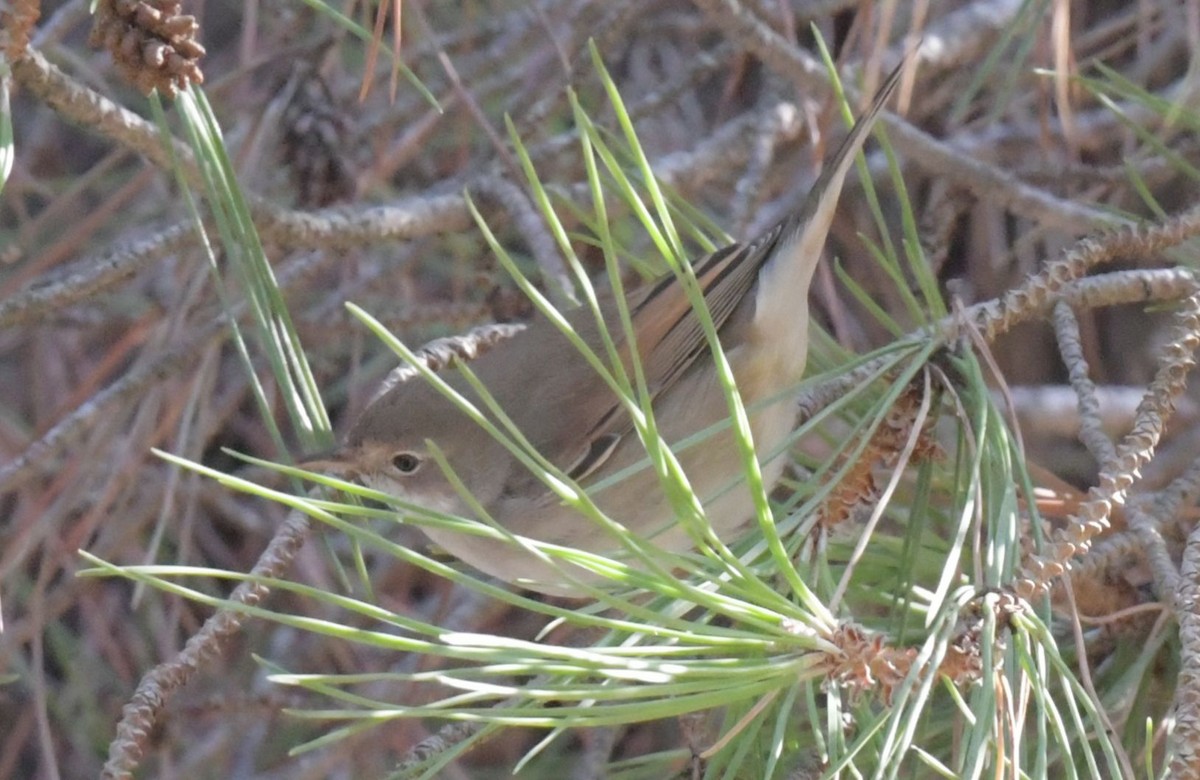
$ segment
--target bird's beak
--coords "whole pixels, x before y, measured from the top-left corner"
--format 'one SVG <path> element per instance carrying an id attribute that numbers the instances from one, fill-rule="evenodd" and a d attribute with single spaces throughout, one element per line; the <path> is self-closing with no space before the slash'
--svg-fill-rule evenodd
<path id="1" fill-rule="evenodd" d="M 340 445 L 331 449 L 314 453 L 302 455 L 296 465 L 305 470 L 332 474 L 338 476 L 352 476 L 356 470 L 354 454 L 351 448 L 345 445 Z"/>

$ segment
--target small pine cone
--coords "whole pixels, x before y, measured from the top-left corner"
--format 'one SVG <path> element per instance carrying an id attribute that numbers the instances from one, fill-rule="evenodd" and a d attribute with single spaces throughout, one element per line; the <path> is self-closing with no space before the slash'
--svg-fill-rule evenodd
<path id="1" fill-rule="evenodd" d="M 195 39 L 199 27 L 194 17 L 181 14 L 182 4 L 177 0 L 99 0 L 89 43 L 95 48 L 104 48 L 109 51 L 122 75 L 146 95 L 156 89 L 171 99 L 190 83 L 201 84 L 205 78 L 197 63 L 206 51 Z"/>
<path id="2" fill-rule="evenodd" d="M 40 0 L 13 0 L 10 11 L 0 13 L 0 27 L 8 31 L 9 38 L 6 50 L 7 59 L 15 60 L 23 56 L 29 44 L 32 31 L 40 15 Z"/>
<path id="3" fill-rule="evenodd" d="M 347 128 L 343 116 L 324 80 L 316 70 L 306 63 L 296 65 L 286 88 L 292 91 L 283 113 L 283 158 L 298 192 L 298 205 L 310 207 L 326 206 L 349 198 L 354 194 L 354 178 L 343 153 Z"/>

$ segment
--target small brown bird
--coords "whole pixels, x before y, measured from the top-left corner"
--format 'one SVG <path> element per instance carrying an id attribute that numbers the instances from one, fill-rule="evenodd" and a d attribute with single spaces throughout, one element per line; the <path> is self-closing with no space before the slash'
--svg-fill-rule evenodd
<path id="1" fill-rule="evenodd" d="M 752 437 L 768 488 L 778 480 L 785 461 L 777 452 L 796 424 L 797 408 L 788 391 L 799 383 L 805 366 L 809 336 L 807 295 L 847 172 L 900 76 L 898 67 L 828 163 L 799 210 L 750 243 L 730 245 L 696 262 L 694 269 L 749 416 Z M 493 519 L 513 534 L 618 558 L 629 557 L 607 529 L 568 506 L 504 447 L 426 381 L 412 380 L 388 389 L 366 408 L 339 449 L 309 466 L 347 474 L 380 491 L 444 513 L 468 516 L 472 513 L 431 456 L 427 440 L 435 443 L 460 479 Z M 469 366 L 535 449 L 583 486 L 605 515 L 666 551 L 685 552 L 693 542 L 677 521 L 655 471 L 648 467 L 646 451 L 628 413 L 612 389 L 551 321 L 540 318 L 519 334 L 472 362 Z M 729 418 L 729 409 L 701 323 L 677 277 L 671 275 L 627 298 L 657 428 L 664 442 L 673 445 Z M 695 445 L 674 451 L 716 534 L 729 541 L 755 512 L 731 429 L 727 425 Z M 578 595 L 565 575 L 593 583 L 598 577 L 572 564 L 549 565 L 519 547 L 485 537 L 426 527 L 428 537 L 464 562 L 505 581 L 549 594 Z M 598 356 L 606 354 L 599 324 L 586 306 L 565 315 L 573 328 Z M 602 304 L 603 316 L 627 366 L 632 362 L 614 301 Z M 479 397 L 458 372 L 446 372 L 445 381 L 480 408 Z M 622 471 L 626 477 L 595 487 Z"/>

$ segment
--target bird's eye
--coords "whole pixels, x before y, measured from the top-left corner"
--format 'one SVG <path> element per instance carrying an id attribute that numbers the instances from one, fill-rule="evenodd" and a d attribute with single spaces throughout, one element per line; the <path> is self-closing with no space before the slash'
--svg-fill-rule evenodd
<path id="1" fill-rule="evenodd" d="M 417 454 L 410 452 L 401 452 L 394 455 L 391 462 L 395 469 L 403 475 L 409 475 L 414 473 L 418 470 L 422 463 L 422 459 Z"/>

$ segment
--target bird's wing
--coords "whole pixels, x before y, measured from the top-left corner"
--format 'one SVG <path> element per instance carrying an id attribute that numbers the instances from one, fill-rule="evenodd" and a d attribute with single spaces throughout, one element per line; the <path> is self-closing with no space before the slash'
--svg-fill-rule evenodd
<path id="1" fill-rule="evenodd" d="M 793 247 L 814 248 L 809 255 L 793 261 L 815 264 L 832 221 L 833 212 L 847 174 L 881 110 L 898 83 L 903 64 L 890 74 L 867 111 L 858 121 L 824 169 L 800 208 L 750 243 L 727 246 L 700 260 L 693 268 L 715 328 L 719 331 L 742 301 L 750 294 L 763 267 L 779 252 Z M 636 341 L 636 357 L 641 361 L 649 392 L 655 397 L 668 390 L 709 348 L 702 324 L 679 280 L 671 274 L 655 284 L 637 303 L 632 312 Z M 597 468 L 615 447 L 615 442 L 633 427 L 615 400 L 613 407 L 596 416 L 588 438 L 591 443 L 580 456 L 573 476 L 581 478 Z M 635 357 L 628 342 L 620 350 L 628 371 Z M 797 295 L 807 294 L 807 290 L 796 290 Z"/>

